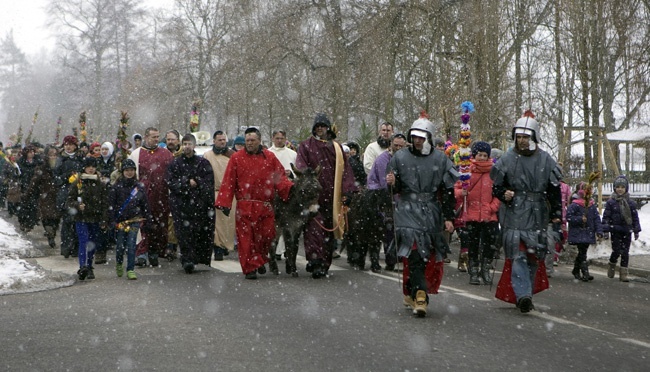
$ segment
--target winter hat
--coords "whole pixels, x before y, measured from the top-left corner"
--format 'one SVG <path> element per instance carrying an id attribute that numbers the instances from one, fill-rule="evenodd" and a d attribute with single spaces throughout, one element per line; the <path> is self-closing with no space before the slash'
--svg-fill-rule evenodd
<path id="1" fill-rule="evenodd" d="M 69 144 L 73 144 L 76 146 L 78 146 L 78 141 L 76 137 L 72 135 L 69 135 L 64 137 L 63 142 L 64 145 Z"/>
<path id="2" fill-rule="evenodd" d="M 136 169 L 136 165 L 134 161 L 132 159 L 128 159 L 128 158 L 123 160 L 121 166 L 121 170 L 122 172 L 127 169 Z"/>
<path id="3" fill-rule="evenodd" d="M 351 149 L 355 149 L 357 153 L 357 155 L 360 155 L 361 153 L 360 147 L 357 143 L 353 141 L 349 141 L 348 143 L 347 141 L 347 146 Z"/>
<path id="4" fill-rule="evenodd" d="M 476 141 L 472 147 L 472 152 L 471 150 L 472 157 L 476 157 L 476 156 L 479 152 L 483 152 L 490 156 L 492 149 L 491 151 L 491 147 L 487 142 L 481 141 Z"/>
<path id="5" fill-rule="evenodd" d="M 617 187 L 621 186 L 625 187 L 625 191 L 628 192 L 629 184 L 628 180 L 627 179 L 624 175 L 619 175 L 615 180 L 613 184 L 614 189 Z"/>
<path id="6" fill-rule="evenodd" d="M 134 133 L 132 137 L 132 140 L 135 142 L 136 139 L 142 140 L 142 135 L 138 133 Z"/>
<path id="7" fill-rule="evenodd" d="M 314 119 L 313 125 L 312 128 L 312 135 L 316 136 L 315 135 L 315 130 L 318 125 L 322 125 L 326 126 L 329 131 L 331 128 L 331 123 L 330 121 L 324 113 L 317 113 Z"/>
<path id="8" fill-rule="evenodd" d="M 89 152 L 92 153 L 94 149 L 95 148 L 100 147 L 101 150 L 101 146 L 100 143 L 96 142 L 94 142 L 90 145 L 89 150 Z"/>
<path id="9" fill-rule="evenodd" d="M 89 157 L 85 157 L 83 163 L 83 168 L 90 167 L 97 167 L 97 159 L 93 157 L 87 156 Z"/>
<path id="10" fill-rule="evenodd" d="M 233 146 L 234 145 L 245 145 L 245 138 L 242 136 L 237 136 L 234 140 Z"/>
<path id="11" fill-rule="evenodd" d="M 585 197 L 585 193 L 588 188 L 588 184 L 584 181 L 579 183 L 576 189 L 576 193 L 579 197 L 583 199 Z M 591 187 L 590 185 L 589 188 Z"/>

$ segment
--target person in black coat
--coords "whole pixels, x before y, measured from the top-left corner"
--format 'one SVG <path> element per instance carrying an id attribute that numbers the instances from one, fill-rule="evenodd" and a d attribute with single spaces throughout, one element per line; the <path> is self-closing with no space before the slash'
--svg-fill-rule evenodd
<path id="1" fill-rule="evenodd" d="M 367 182 L 367 175 L 365 171 L 363 163 L 360 157 L 360 146 L 356 142 L 350 141 L 346 143 L 350 150 L 349 155 L 349 162 L 353 172 L 355 180 L 355 182 L 358 187 L 365 187 Z"/>
<path id="2" fill-rule="evenodd" d="M 212 167 L 209 161 L 195 154 L 196 138 L 191 134 L 186 134 L 182 139 L 182 147 L 183 155 L 174 159 L 167 169 L 165 180 L 170 191 L 170 207 L 174 223 L 175 234 L 178 239 L 181 253 L 181 263 L 187 274 L 193 273 L 195 264 L 203 264 L 210 265 L 214 235 L 215 220 L 214 205 L 214 179 Z"/>
<path id="3" fill-rule="evenodd" d="M 70 188 L 70 184 L 69 180 L 72 175 L 80 173 L 83 169 L 83 156 L 77 152 L 78 142 L 75 136 L 69 135 L 64 137 L 63 144 L 63 150 L 60 156 L 56 161 L 54 169 L 55 183 L 57 190 L 56 203 L 62 217 L 61 224 L 61 254 L 67 259 L 70 255 L 77 256 L 78 252 L 78 242 L 75 227 L 74 215 L 70 213 L 66 207 L 66 203 Z"/>
<path id="4" fill-rule="evenodd" d="M 19 179 L 20 183 L 21 197 L 20 207 L 17 212 L 19 222 L 20 226 L 20 230 L 26 233 L 32 230 L 38 221 L 37 210 L 37 199 L 33 196 L 27 193 L 31 181 L 34 176 L 36 168 L 42 163 L 40 156 L 36 155 L 36 149 L 31 144 L 22 149 L 22 155 L 17 162 L 20 172 Z"/>

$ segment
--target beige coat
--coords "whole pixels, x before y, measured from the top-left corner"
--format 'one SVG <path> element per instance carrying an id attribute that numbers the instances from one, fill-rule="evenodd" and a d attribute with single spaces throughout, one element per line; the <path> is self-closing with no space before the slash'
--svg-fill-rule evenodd
<path id="1" fill-rule="evenodd" d="M 234 250 L 235 226 L 235 213 L 231 213 L 229 217 L 227 217 L 222 213 L 216 211 L 216 216 L 214 240 L 214 245 L 230 250 Z M 215 201 L 218 194 L 227 165 L 231 157 L 224 155 L 217 155 L 211 150 L 204 152 L 203 157 L 209 161 L 213 169 L 215 190 Z M 231 210 L 236 211 L 236 200 L 233 199 L 233 204 Z M 228 155 L 230 155 L 234 152 L 229 152 Z"/>

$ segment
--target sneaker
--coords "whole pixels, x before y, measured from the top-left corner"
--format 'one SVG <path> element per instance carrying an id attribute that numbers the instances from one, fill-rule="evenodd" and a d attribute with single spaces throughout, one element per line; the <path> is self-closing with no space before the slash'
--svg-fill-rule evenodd
<path id="1" fill-rule="evenodd" d="M 81 281 L 85 280 L 88 274 L 88 269 L 85 265 L 84 267 L 82 267 L 77 271 L 78 277 L 79 280 Z"/>
<path id="2" fill-rule="evenodd" d="M 251 272 L 245 275 L 245 278 L 248 279 L 253 280 L 257 279 L 257 274 L 254 270 L 253 272 Z"/>
<path id="3" fill-rule="evenodd" d="M 427 300 L 426 292 L 422 290 L 419 290 L 416 292 L 415 305 L 413 308 L 413 313 L 419 317 L 423 317 L 426 315 L 427 311 L 427 303 L 426 298 Z"/>
<path id="4" fill-rule="evenodd" d="M 94 268 L 92 266 L 88 268 L 88 270 L 87 279 L 92 280 L 90 279 L 95 279 L 94 270 Z"/>
<path id="5" fill-rule="evenodd" d="M 137 275 L 136 275 L 135 271 L 129 270 L 131 271 L 127 271 L 127 278 L 130 280 L 135 280 L 137 279 Z"/>
<path id="6" fill-rule="evenodd" d="M 123 264 L 118 264 L 120 263 L 116 264 L 116 273 L 118 277 L 122 277 L 124 272 L 124 269 Z"/>

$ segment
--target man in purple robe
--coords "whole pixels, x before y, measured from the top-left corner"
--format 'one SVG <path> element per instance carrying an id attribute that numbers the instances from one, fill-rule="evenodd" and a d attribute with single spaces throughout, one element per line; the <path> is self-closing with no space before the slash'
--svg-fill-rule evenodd
<path id="1" fill-rule="evenodd" d="M 356 190 L 353 172 L 340 144 L 334 141 L 336 134 L 331 128 L 331 123 L 325 114 L 320 113 L 315 116 L 311 137 L 299 144 L 296 166 L 299 169 L 309 168 L 314 169 L 320 165 L 321 169 L 319 181 L 323 189 L 319 199 L 319 214 L 308 222 L 305 228 L 304 235 L 305 254 L 308 261 L 306 270 L 312 273 L 312 278 L 317 279 L 327 275 L 332 259 L 332 255 L 336 247 L 336 239 L 342 237 L 341 226 L 343 220 L 341 207 L 342 197 L 347 196 Z"/>

